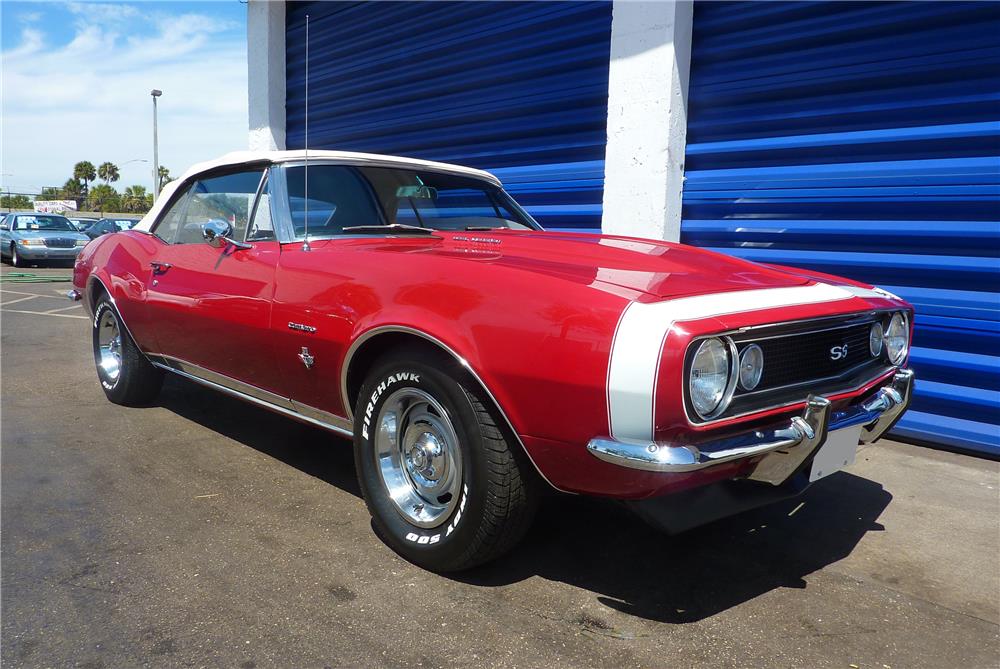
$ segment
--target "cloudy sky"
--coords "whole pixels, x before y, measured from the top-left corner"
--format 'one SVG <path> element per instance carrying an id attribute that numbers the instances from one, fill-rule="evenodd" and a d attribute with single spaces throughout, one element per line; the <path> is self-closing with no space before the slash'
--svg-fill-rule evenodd
<path id="1" fill-rule="evenodd" d="M 0 118 L 0 184 L 4 191 L 37 193 L 41 186 L 63 185 L 78 160 L 89 160 L 96 165 L 108 160 L 121 166 L 119 189 L 136 183 L 152 188 L 152 88 L 164 91 L 159 101 L 159 160 L 177 176 L 192 163 L 247 146 L 246 6 L 235 0 L 213 2 L 43 3 L 0 1 Z"/>

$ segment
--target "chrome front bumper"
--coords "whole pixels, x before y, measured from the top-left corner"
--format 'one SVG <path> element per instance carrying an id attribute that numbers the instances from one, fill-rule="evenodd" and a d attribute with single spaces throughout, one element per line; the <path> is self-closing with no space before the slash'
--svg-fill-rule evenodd
<path id="1" fill-rule="evenodd" d="M 810 396 L 802 415 L 792 418 L 788 424 L 775 429 L 756 431 L 716 441 L 693 445 L 680 445 L 667 442 L 614 440 L 606 437 L 592 439 L 588 444 L 588 450 L 601 460 L 625 467 L 646 471 L 665 473 L 678 473 L 695 471 L 721 463 L 764 455 L 748 478 L 779 485 L 798 470 L 799 466 L 825 442 L 828 432 L 861 425 L 861 444 L 874 441 L 891 428 L 910 404 L 914 377 L 911 369 L 897 371 L 891 382 L 866 401 L 837 412 L 831 412 L 831 402 L 824 397 Z"/>

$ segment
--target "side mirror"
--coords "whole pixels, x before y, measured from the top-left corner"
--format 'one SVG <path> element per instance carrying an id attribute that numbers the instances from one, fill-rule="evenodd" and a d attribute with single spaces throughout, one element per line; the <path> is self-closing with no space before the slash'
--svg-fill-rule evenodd
<path id="1" fill-rule="evenodd" d="M 233 228 L 228 222 L 216 219 L 207 222 L 202 225 L 202 231 L 203 237 L 207 243 L 216 248 L 222 248 L 228 245 L 232 245 L 238 249 L 249 249 L 252 245 L 237 241 L 232 238 Z"/>

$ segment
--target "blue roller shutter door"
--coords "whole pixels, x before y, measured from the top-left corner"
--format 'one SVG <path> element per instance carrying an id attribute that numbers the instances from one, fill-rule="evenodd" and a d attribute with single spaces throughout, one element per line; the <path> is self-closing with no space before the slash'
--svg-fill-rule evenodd
<path id="1" fill-rule="evenodd" d="M 912 363 L 919 377 L 914 406 L 894 431 L 900 436 L 1000 455 L 1000 5 L 989 3 L 699 3 L 695 9 L 682 241 L 759 261 L 807 267 L 881 285 L 914 303 L 917 313 Z"/>
<path id="2" fill-rule="evenodd" d="M 394 154 L 466 164 L 495 171 L 519 201 L 546 227 L 599 231 L 603 183 L 611 13 L 610 2 L 405 2 L 329 3 L 288 3 L 286 19 L 287 146 L 296 149 L 304 146 L 304 15 L 310 15 L 310 147 Z"/>

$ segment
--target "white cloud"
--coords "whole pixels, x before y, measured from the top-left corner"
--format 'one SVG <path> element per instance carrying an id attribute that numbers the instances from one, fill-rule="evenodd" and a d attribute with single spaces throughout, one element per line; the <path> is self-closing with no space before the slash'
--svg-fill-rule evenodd
<path id="1" fill-rule="evenodd" d="M 73 38 L 58 45 L 40 23 L 22 27 L 20 42 L 2 53 L 2 113 L 0 171 L 11 175 L 3 177 L 4 186 L 16 191 L 31 191 L 40 186 L 60 185 L 68 178 L 76 160 L 115 161 L 121 168 L 119 187 L 136 183 L 151 186 L 152 132 L 152 104 L 149 91 L 155 87 L 164 91 L 159 101 L 159 161 L 177 175 L 191 164 L 247 145 L 247 74 L 245 38 L 238 25 L 207 15 L 189 13 L 172 15 L 153 9 L 139 11 L 132 5 L 85 4 L 67 6 L 66 21 L 73 26 Z M 123 164 L 133 159 L 145 159 L 151 162 Z"/>

